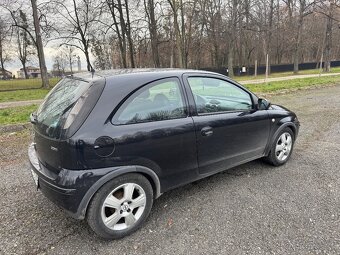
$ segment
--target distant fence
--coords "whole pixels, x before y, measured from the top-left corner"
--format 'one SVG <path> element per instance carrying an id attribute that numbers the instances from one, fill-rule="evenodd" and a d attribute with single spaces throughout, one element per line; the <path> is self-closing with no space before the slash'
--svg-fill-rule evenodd
<path id="1" fill-rule="evenodd" d="M 40 78 L 33 78 L 29 79 L 14 79 L 4 80 L 0 80 L 0 92 L 23 90 L 39 89 L 42 88 L 42 82 Z M 51 87 L 52 87 L 62 78 L 50 78 L 49 81 Z"/>
<path id="2" fill-rule="evenodd" d="M 284 72 L 289 72 L 289 71 L 293 72 L 294 68 L 294 64 L 282 64 L 278 65 L 271 65 L 270 69 L 272 74 L 273 73 Z M 255 73 L 255 67 L 253 66 L 249 66 L 251 67 L 246 67 L 246 72 L 240 72 L 242 71 L 242 67 L 235 67 L 233 68 L 235 76 L 248 75 L 254 75 Z M 315 62 L 311 62 L 307 63 L 303 63 L 299 64 L 299 70 L 303 70 L 316 69 L 319 63 Z M 221 74 L 228 75 L 228 68 L 226 67 L 214 68 L 208 67 L 206 68 L 201 68 L 201 70 L 216 72 Z M 266 67 L 265 65 L 261 65 L 257 67 L 257 74 L 265 74 Z M 340 61 L 332 61 L 331 63 L 331 67 L 335 67 L 340 66 Z M 323 65 L 324 67 L 324 63 L 323 61 Z"/>

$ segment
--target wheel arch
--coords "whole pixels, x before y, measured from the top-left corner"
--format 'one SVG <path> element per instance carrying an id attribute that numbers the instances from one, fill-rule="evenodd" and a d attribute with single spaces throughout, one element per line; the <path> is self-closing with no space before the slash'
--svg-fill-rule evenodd
<path id="1" fill-rule="evenodd" d="M 85 218 L 88 206 L 94 195 L 102 186 L 116 177 L 130 173 L 137 173 L 142 175 L 147 178 L 151 185 L 153 189 L 154 193 L 154 198 L 158 198 L 161 195 L 160 190 L 161 192 L 160 182 L 158 177 L 156 173 L 152 170 L 146 167 L 142 166 L 127 166 L 123 167 L 118 168 L 120 169 L 115 168 L 110 172 L 102 177 L 94 183 L 86 193 L 82 199 L 79 205 L 77 212 L 71 216 L 77 219 L 83 219 Z"/>
<path id="2" fill-rule="evenodd" d="M 274 139 L 282 130 L 286 128 L 290 128 L 292 131 L 294 135 L 294 139 L 295 141 L 298 133 L 298 128 L 297 128 L 295 123 L 290 121 L 287 122 L 285 122 L 279 126 L 275 132 L 271 136 L 266 148 L 265 155 L 268 155 L 270 151 L 272 145 L 274 141 Z"/>

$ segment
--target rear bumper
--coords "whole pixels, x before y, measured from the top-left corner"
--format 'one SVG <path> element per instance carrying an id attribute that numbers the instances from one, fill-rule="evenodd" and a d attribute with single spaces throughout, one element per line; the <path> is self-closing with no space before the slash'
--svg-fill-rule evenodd
<path id="1" fill-rule="evenodd" d="M 62 169 L 58 175 L 51 171 L 40 163 L 37 157 L 34 144 L 30 144 L 28 151 L 29 161 L 33 172 L 37 174 L 38 178 L 38 183 L 37 187 L 47 198 L 66 211 L 71 217 L 78 219 L 83 219 L 85 215 L 79 210 L 80 204 L 88 190 L 96 180 L 100 178 L 100 176 L 92 177 L 90 171 L 81 171 Z M 87 176 L 87 178 L 83 177 Z"/>
<path id="2" fill-rule="evenodd" d="M 78 219 L 84 219 L 86 214 L 86 210 L 89 203 L 94 194 L 107 182 L 118 176 L 129 173 L 140 173 L 152 179 L 155 187 L 154 194 L 155 198 L 160 197 L 160 182 L 158 177 L 152 170 L 142 166 L 133 165 L 84 170 L 77 170 L 61 169 L 57 175 L 55 171 L 50 170 L 39 162 L 34 143 L 29 146 L 28 153 L 29 159 L 32 170 L 38 177 L 38 187 L 47 198 L 63 209 L 72 217 Z M 32 184 L 34 183 L 32 178 Z"/>

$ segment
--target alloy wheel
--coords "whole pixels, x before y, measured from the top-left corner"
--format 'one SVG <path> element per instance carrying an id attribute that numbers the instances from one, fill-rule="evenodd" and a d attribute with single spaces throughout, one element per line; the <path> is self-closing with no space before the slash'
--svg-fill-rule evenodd
<path id="1" fill-rule="evenodd" d="M 135 183 L 126 183 L 119 186 L 112 191 L 106 198 L 103 203 L 101 210 L 101 214 L 102 220 L 106 227 L 112 230 L 124 230 L 130 228 L 135 225 L 140 218 L 143 214 L 146 204 L 146 196 L 145 192 L 142 187 Z"/>
<path id="2" fill-rule="evenodd" d="M 275 154 L 277 159 L 281 161 L 285 161 L 289 156 L 292 148 L 293 143 L 291 134 L 287 133 L 289 132 L 283 132 L 277 141 L 275 149 Z"/>

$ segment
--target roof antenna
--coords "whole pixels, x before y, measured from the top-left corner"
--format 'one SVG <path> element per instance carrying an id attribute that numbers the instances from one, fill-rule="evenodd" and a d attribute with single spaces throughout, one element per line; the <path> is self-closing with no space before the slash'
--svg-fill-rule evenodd
<path id="1" fill-rule="evenodd" d="M 92 78 L 93 78 L 95 71 L 93 67 L 91 65 L 91 70 Z"/>

